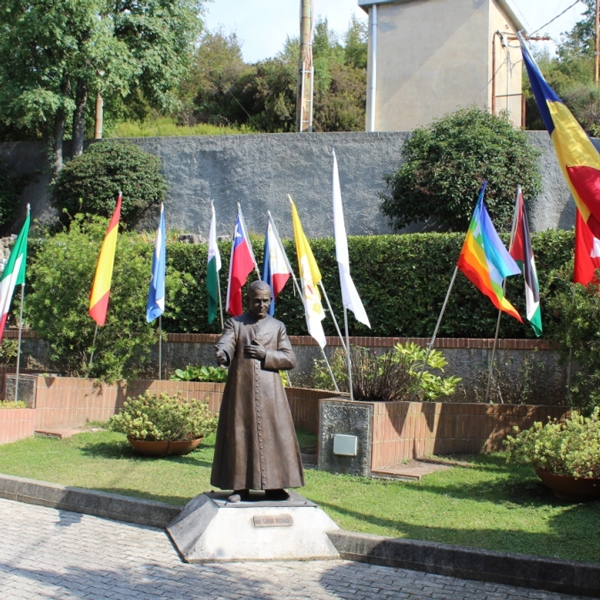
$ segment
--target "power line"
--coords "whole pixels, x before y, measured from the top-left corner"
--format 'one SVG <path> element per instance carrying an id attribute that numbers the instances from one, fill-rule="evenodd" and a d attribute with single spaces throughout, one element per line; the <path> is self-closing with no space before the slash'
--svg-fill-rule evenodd
<path id="1" fill-rule="evenodd" d="M 531 37 L 552 23 L 567 12 L 581 1 L 577 0 L 574 2 L 568 7 L 545 24 L 530 34 Z"/>

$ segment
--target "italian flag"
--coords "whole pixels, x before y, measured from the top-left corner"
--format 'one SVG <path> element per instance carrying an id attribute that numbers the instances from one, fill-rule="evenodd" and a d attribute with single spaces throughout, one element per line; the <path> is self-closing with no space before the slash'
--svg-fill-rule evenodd
<path id="1" fill-rule="evenodd" d="M 1 343 L 15 287 L 25 283 L 26 266 L 27 246 L 28 235 L 30 224 L 30 213 L 28 208 L 26 220 L 16 241 L 0 279 L 0 343 Z"/>

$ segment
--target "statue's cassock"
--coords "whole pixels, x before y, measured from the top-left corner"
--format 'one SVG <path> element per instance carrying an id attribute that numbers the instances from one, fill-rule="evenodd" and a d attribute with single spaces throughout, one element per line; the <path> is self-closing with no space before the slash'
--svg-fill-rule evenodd
<path id="1" fill-rule="evenodd" d="M 211 484 L 222 489 L 241 490 L 245 489 L 266 490 L 300 487 L 304 482 L 301 458 L 290 409 L 278 371 L 295 368 L 296 359 L 283 323 L 269 316 L 258 320 L 248 311 L 240 316 L 228 319 L 216 347 L 226 353 L 229 359 L 229 372 L 220 410 L 211 480 Z M 244 346 L 254 343 L 262 344 L 267 352 L 263 361 L 244 356 Z"/>

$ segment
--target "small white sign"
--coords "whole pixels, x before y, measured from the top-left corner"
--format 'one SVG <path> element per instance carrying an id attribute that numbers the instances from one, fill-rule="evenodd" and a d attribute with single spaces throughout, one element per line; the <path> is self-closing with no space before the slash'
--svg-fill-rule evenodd
<path id="1" fill-rule="evenodd" d="M 334 437 L 333 452 L 335 455 L 352 456 L 356 456 L 357 452 L 358 440 L 357 436 L 341 434 L 335 434 Z"/>

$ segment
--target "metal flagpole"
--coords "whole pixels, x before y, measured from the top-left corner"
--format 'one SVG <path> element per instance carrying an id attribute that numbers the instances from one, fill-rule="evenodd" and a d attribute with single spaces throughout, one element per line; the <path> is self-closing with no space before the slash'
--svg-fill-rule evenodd
<path id="1" fill-rule="evenodd" d="M 347 310 L 344 306 L 344 318 L 346 339 L 347 349 L 347 356 L 348 378 L 349 384 L 350 400 L 354 400 L 353 392 L 352 369 L 352 363 L 350 353 L 349 335 L 348 330 L 348 325 Z"/>
<path id="2" fill-rule="evenodd" d="M 21 283 L 21 300 L 19 321 L 18 340 L 18 346 L 17 359 L 16 370 L 15 393 L 15 401 L 19 400 L 18 399 L 19 384 L 20 364 L 22 336 L 23 312 L 24 304 L 25 282 Z M 27 207 L 27 215 L 30 216 L 30 205 L 28 202 Z"/>
<path id="3" fill-rule="evenodd" d="M 23 311 L 25 287 L 25 283 L 21 283 L 21 301 L 19 322 L 18 339 L 18 348 L 16 370 L 15 395 L 15 401 L 18 401 L 19 381 L 20 366 L 21 348 L 22 332 L 23 316 Z"/>
<path id="4" fill-rule="evenodd" d="M 290 271 L 295 288 L 302 300 L 303 306 L 305 310 L 303 295 L 286 253 L 283 250 L 283 256 L 287 267 Z M 340 391 L 335 378 L 329 362 L 325 353 L 324 349 L 319 346 L 331 377 L 335 387 L 335 391 L 339 392 Z M 267 211 L 270 221 L 272 225 L 274 234 L 281 248 L 283 249 L 283 245 L 276 226 L 270 212 Z"/>
<path id="5" fill-rule="evenodd" d="M 348 348 L 347 348 L 333 311 L 324 287 L 320 280 L 318 284 L 322 291 L 326 301 L 337 331 L 343 348 L 348 354 Z"/>
<path id="6" fill-rule="evenodd" d="M 431 339 L 427 346 L 427 350 L 426 355 L 418 376 L 417 384 L 420 383 L 421 378 L 433 347 L 442 319 L 446 309 L 451 290 L 452 290 L 458 271 L 458 266 L 456 266 L 452 276 L 442 308 Z M 417 391 L 417 387 L 416 385 L 411 396 L 411 401 L 414 400 Z"/>
<path id="7" fill-rule="evenodd" d="M 93 363 L 93 359 L 95 348 L 96 341 L 98 330 L 98 324 L 96 324 L 94 336 L 92 345 L 92 349 L 90 357 L 89 367 L 91 368 L 91 367 Z"/>
<path id="8" fill-rule="evenodd" d="M 485 403 L 489 402 L 489 397 L 493 372 L 493 368 L 495 360 L 495 356 L 499 334 L 502 315 L 502 311 L 499 309 L 498 314 L 497 323 L 495 333 L 493 346 L 488 369 L 488 379 L 486 389 Z M 516 234 L 517 221 L 518 217 L 517 210 L 518 203 L 521 192 L 521 186 L 518 186 L 517 191 L 517 195 L 515 203 L 515 207 L 511 229 L 511 235 L 509 245 L 509 249 L 513 245 Z M 503 279 L 503 294 L 505 293 L 506 285 L 506 281 Z M 499 394 L 500 402 L 503 403 L 503 400 L 501 394 Z"/>
<path id="9" fill-rule="evenodd" d="M 220 275 L 221 274 L 217 273 L 217 286 L 219 301 L 220 319 L 221 325 L 221 329 L 225 328 L 224 327 L 224 322 L 223 311 L 221 295 L 220 280 Z"/>
<path id="10" fill-rule="evenodd" d="M 158 354 L 159 370 L 159 380 L 163 379 L 162 378 L 162 315 L 159 315 L 159 350 Z"/>

